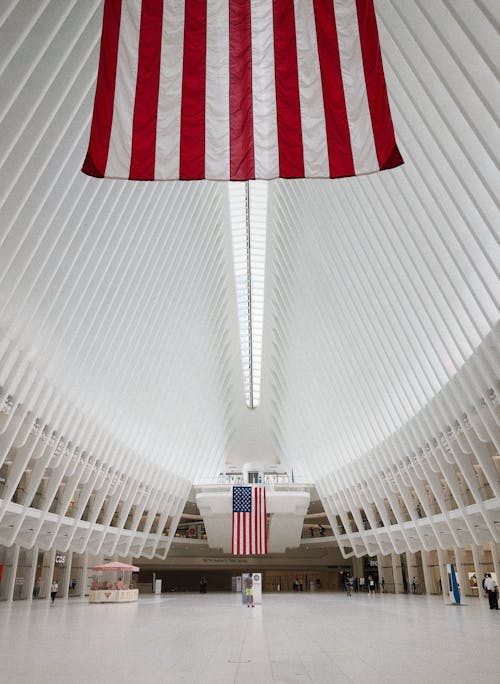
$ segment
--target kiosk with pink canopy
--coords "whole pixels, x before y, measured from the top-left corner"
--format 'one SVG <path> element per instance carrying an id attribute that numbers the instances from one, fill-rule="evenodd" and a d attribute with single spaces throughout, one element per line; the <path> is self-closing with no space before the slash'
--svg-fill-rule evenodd
<path id="1" fill-rule="evenodd" d="M 132 581 L 132 573 L 139 572 L 139 567 L 118 562 L 112 562 L 92 567 L 91 570 L 97 572 L 93 578 L 89 593 L 89 602 L 94 603 L 103 603 L 130 602 L 138 600 L 138 590 L 134 585 Z"/>

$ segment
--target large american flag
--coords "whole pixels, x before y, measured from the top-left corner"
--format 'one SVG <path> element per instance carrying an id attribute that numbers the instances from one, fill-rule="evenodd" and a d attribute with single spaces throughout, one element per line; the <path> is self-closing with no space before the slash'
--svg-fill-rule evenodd
<path id="1" fill-rule="evenodd" d="M 266 494 L 264 487 L 241 486 L 233 486 L 232 541 L 232 554 L 237 555 L 258 555 L 267 554 Z"/>
<path id="2" fill-rule="evenodd" d="M 402 160 L 395 141 L 382 64 L 373 0 L 105 0 L 100 58 L 91 135 L 83 171 L 92 176 L 143 180 L 192 179 L 236 180 L 309 177 L 330 178 L 366 174 L 400 165 Z"/>

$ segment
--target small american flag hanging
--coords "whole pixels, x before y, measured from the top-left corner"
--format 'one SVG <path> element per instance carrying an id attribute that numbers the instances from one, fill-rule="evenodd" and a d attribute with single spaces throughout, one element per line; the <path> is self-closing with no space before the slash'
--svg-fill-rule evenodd
<path id="1" fill-rule="evenodd" d="M 265 487 L 239 486 L 233 486 L 232 538 L 232 555 L 260 555 L 267 554 L 266 496 Z"/>

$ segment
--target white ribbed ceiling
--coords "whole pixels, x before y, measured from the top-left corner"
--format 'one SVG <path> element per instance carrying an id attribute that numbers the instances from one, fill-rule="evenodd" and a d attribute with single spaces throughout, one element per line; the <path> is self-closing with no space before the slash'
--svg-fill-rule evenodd
<path id="1" fill-rule="evenodd" d="M 215 476 L 225 462 L 280 461 L 294 467 L 295 475 L 320 480 L 325 491 L 338 485 L 328 477 L 342 465 L 367 455 L 407 428 L 406 443 L 418 446 L 485 399 L 498 378 L 499 247 L 499 170 L 498 87 L 500 4 L 495 0 L 375 0 L 396 136 L 406 165 L 377 175 L 336 181 L 280 181 L 269 184 L 261 403 L 254 412 L 245 408 L 227 186 L 221 183 L 139 183 L 93 179 L 80 173 L 88 139 L 97 69 L 102 0 L 3 0 L 0 7 L 0 386 L 34 411 L 101 449 L 116 440 L 127 449 L 190 480 Z M 411 429 L 412 417 L 422 422 L 418 430 Z"/>

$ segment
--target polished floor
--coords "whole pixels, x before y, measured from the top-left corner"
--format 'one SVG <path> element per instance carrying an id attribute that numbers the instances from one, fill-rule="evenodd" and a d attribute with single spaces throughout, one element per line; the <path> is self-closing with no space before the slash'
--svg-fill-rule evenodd
<path id="1" fill-rule="evenodd" d="M 264 595 L 263 605 L 251 609 L 243 607 L 239 595 L 210 593 L 206 595 L 182 594 L 143 597 L 137 604 L 91 605 L 82 599 L 57 600 L 53 606 L 44 601 L 0 603 L 0 681 L 11 684 L 81 683 L 202 684 L 233 684 L 304 683 L 310 684 L 377 683 L 498 683 L 500 679 L 500 611 L 491 611 L 476 599 L 469 599 L 464 607 L 446 606 L 439 597 L 379 595 L 375 596 L 316 593 Z"/>

